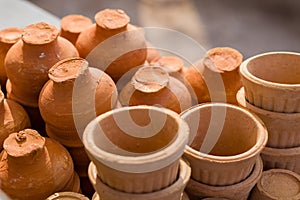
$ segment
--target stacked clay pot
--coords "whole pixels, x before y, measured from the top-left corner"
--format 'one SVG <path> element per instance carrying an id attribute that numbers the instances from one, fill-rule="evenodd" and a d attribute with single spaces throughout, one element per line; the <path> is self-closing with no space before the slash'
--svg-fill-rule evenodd
<path id="1" fill-rule="evenodd" d="M 15 102 L 11 100 L 7 99 L 4 98 L 4 94 L 0 89 L 0 142 L 0 150 L 2 150 L 4 140 L 12 133 L 14 132 L 18 132 L 26 128 L 30 128 L 30 121 L 28 116 L 26 112 L 22 106 Z"/>
<path id="2" fill-rule="evenodd" d="M 134 26 L 129 24 L 130 20 L 129 16 L 122 10 L 116 9 L 106 9 L 96 13 L 95 18 L 96 24 L 83 31 L 79 36 L 76 43 L 76 47 L 79 52 L 81 58 L 86 58 L 91 65 L 99 68 L 104 71 L 109 75 L 110 75 L 115 82 L 119 80 L 125 73 L 134 68 L 136 68 L 143 64 L 146 60 L 147 54 L 147 48 L 143 29 Z"/>
<path id="3" fill-rule="evenodd" d="M 89 167 L 89 178 L 93 185 L 101 200 L 113 200 L 117 199 L 132 200 L 157 200 L 162 199 L 179 200 L 188 181 L 190 176 L 190 168 L 184 161 L 180 160 L 188 140 L 189 130 L 187 124 L 181 119 L 177 113 L 165 108 L 159 108 L 151 106 L 133 106 L 119 108 L 100 115 L 96 119 L 89 123 L 84 132 L 83 139 L 84 145 L 89 156 L 92 161 Z"/>
<path id="4" fill-rule="evenodd" d="M 227 47 L 219 47 L 208 50 L 206 54 L 202 60 L 190 67 L 184 70 L 184 77 L 188 84 L 192 88 L 198 103 L 213 102 L 225 102 L 235 104 L 237 104 L 235 96 L 238 90 L 242 85 L 241 80 L 239 73 L 239 67 L 242 62 L 243 57 L 241 53 L 234 49 Z"/>
<path id="5" fill-rule="evenodd" d="M 1 188 L 11 199 L 44 199 L 56 192 L 63 191 L 70 191 L 79 192 L 80 188 L 79 176 L 74 172 L 72 158 L 66 149 L 59 143 L 51 139 L 40 136 L 37 131 L 30 129 L 26 129 L 21 131 L 10 134 L 8 138 L 4 141 L 3 150 L 0 155 L 0 161 L 1 173 L 0 171 Z"/>
<path id="6" fill-rule="evenodd" d="M 49 76 L 50 80 L 45 84 L 41 91 L 39 101 L 39 106 L 41 114 L 46 123 L 46 131 L 48 136 L 58 141 L 66 147 L 67 147 L 74 161 L 76 171 L 82 179 L 88 180 L 87 175 L 88 166 L 90 161 L 85 152 L 81 139 L 82 132 L 88 123 L 97 116 L 110 110 L 116 107 L 117 95 L 116 87 L 112 79 L 102 71 L 98 69 L 89 67 L 87 60 L 77 57 L 75 58 L 70 58 L 57 62 L 49 71 Z M 83 191 L 92 195 L 95 191 Z M 87 183 L 82 186 L 88 186 L 89 181 L 84 181 Z M 86 189 L 92 189 L 92 186 Z"/>
<path id="7" fill-rule="evenodd" d="M 11 28 L 7 28 L 0 31 L 0 85 L 3 92 L 6 93 L 6 82 L 7 78 L 6 71 L 4 65 L 5 56 L 12 45 L 16 43 L 21 37 L 22 29 L 14 27 L 9 27 Z"/>
<path id="8" fill-rule="evenodd" d="M 135 73 L 131 80 L 128 84 L 124 86 L 120 94 L 119 100 L 122 106 L 149 105 L 158 105 L 172 110 L 179 113 L 188 108 L 192 106 L 191 96 L 188 90 L 184 84 L 177 79 L 167 73 L 162 67 L 156 66 L 143 66 Z"/>
<path id="9" fill-rule="evenodd" d="M 8 79 L 7 84 L 7 95 L 9 99 L 12 99 L 24 106 L 31 120 L 33 128 L 39 130 L 42 135 L 44 132 L 44 123 L 40 115 L 38 107 L 38 98 L 41 89 L 48 79 L 48 71 L 54 64 L 60 60 L 71 57 L 78 56 L 78 53 L 75 47 L 67 40 L 59 36 L 59 31 L 53 26 L 42 22 L 29 25 L 23 29 L 21 40 L 15 43 L 8 51 L 5 60 L 5 67 Z"/>
<path id="10" fill-rule="evenodd" d="M 244 88 L 241 88 L 237 95 L 237 99 L 240 105 L 259 116 L 266 126 L 268 130 L 269 138 L 268 142 L 261 155 L 264 163 L 264 169 L 280 168 L 290 170 L 300 174 L 300 103 L 300 70 L 298 66 L 300 65 L 300 54 L 291 52 L 268 52 L 252 57 L 243 62 L 240 69 Z"/>
<path id="11" fill-rule="evenodd" d="M 191 178 L 187 186 L 186 190 L 191 200 L 196 199 L 210 197 L 222 197 L 230 199 L 247 200 L 250 192 L 260 178 L 263 168 L 260 153 L 265 146 L 268 138 L 267 132 L 261 120 L 250 112 L 237 106 L 224 103 L 208 103 L 195 106 L 182 113 L 181 116 L 189 125 L 190 131 L 189 145 L 187 146 L 183 157 L 189 162 L 192 169 Z"/>

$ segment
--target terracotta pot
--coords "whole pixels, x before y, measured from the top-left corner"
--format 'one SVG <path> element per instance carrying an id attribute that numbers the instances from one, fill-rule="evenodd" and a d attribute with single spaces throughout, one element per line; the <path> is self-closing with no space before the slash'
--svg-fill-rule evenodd
<path id="1" fill-rule="evenodd" d="M 295 172 L 299 174 L 300 174 L 300 147 L 281 149 L 273 148 L 269 147 L 265 147 L 261 153 L 261 156 L 263 160 L 264 166 L 264 170 L 266 170 L 276 168 L 287 169 Z"/>
<path id="2" fill-rule="evenodd" d="M 291 52 L 269 52 L 252 57 L 243 62 L 240 68 L 243 83 L 245 90 L 246 99 L 252 104 L 263 109 L 276 112 L 285 112 L 287 113 L 300 112 L 300 70 L 298 66 L 300 65 L 300 54 Z"/>
<path id="3" fill-rule="evenodd" d="M 5 56 L 12 45 L 16 43 L 21 37 L 22 29 L 14 27 L 9 27 L 11 28 L 7 28 L 0 31 L 0 84 L 2 91 L 5 91 L 7 77 L 6 72 L 4 65 Z"/>
<path id="4" fill-rule="evenodd" d="M 296 147 L 300 146 L 300 113 L 281 113 L 264 110 L 249 103 L 245 98 L 244 88 L 241 88 L 237 94 L 237 100 L 240 106 L 241 106 L 256 114 L 264 123 L 268 131 L 268 139 L 267 146 L 274 148 L 289 148 Z"/>
<path id="5" fill-rule="evenodd" d="M 180 200 L 189 200 L 189 198 L 186 193 L 182 193 Z M 92 200 L 103 200 L 101 199 L 100 199 L 99 195 L 96 193 L 95 193 L 92 198 Z"/>
<path id="6" fill-rule="evenodd" d="M 184 156 L 190 163 L 192 170 L 192 178 L 197 181 L 208 185 L 217 186 L 222 186 L 235 184 L 246 179 L 251 172 L 258 156 L 266 144 L 268 136 L 266 129 L 259 118 L 245 109 L 230 104 L 220 103 L 209 103 L 196 106 L 188 110 L 181 114 L 182 119 L 186 121 L 190 128 L 190 135 L 189 144 L 186 148 Z"/>
<path id="7" fill-rule="evenodd" d="M 179 113 L 188 108 L 192 106 L 192 102 L 190 94 L 188 90 L 182 82 L 171 76 L 169 76 L 167 72 L 160 67 L 150 66 L 144 66 L 137 71 L 134 75 L 131 80 L 122 90 L 120 94 L 119 100 L 122 106 L 148 105 L 159 105 L 163 107 L 167 108 Z"/>
<path id="8" fill-rule="evenodd" d="M 72 14 L 62 17 L 60 25 L 61 25 L 60 36 L 65 38 L 70 41 L 74 46 L 80 33 L 85 30 L 93 24 L 92 20 L 89 18 L 85 16 L 77 14 Z"/>
<path id="9" fill-rule="evenodd" d="M 88 170 L 88 166 L 90 162 L 90 158 L 89 160 L 87 153 L 85 151 L 84 147 L 78 147 L 70 148 L 71 147 L 67 148 L 72 158 L 74 165 L 74 169 L 78 174 L 81 177 L 88 177 L 87 170 Z"/>
<path id="10" fill-rule="evenodd" d="M 290 199 L 300 199 L 300 175 L 288 170 L 278 169 L 271 169 L 273 170 L 264 171 L 261 178 L 258 182 L 251 195 L 250 200 L 267 200 Z"/>
<path id="11" fill-rule="evenodd" d="M 11 83 L 11 90 L 9 95 L 11 99 L 15 100 L 19 103 L 31 107 L 38 107 L 38 98 L 41 89 L 48 79 L 48 71 L 54 64 L 60 60 L 71 57 L 78 56 L 78 53 L 76 49 L 70 42 L 63 38 L 58 36 L 59 32 L 55 27 L 46 23 L 40 22 L 41 23 L 31 24 L 23 29 L 22 38 L 8 50 L 5 60 L 5 67 L 8 78 Z"/>
<path id="12" fill-rule="evenodd" d="M 67 190 L 72 191 L 73 188 L 79 189 L 79 187 L 75 187 L 74 174 L 72 160 L 69 154 L 65 148 L 55 141 L 48 138 L 41 137 L 35 130 L 30 129 L 26 129 L 17 133 L 13 133 L 4 141 L 3 150 L 0 155 L 0 164 L 1 170 L 0 175 L 1 185 L 1 189 L 13 199 L 44 199 L 56 192 Z"/>
<path id="13" fill-rule="evenodd" d="M 5 99 L 3 93 L 0 89 L 0 150 L 2 150 L 3 143 L 5 139 L 9 136 L 10 133 L 17 132 L 30 127 L 30 121 L 28 116 L 26 112 L 22 106 L 15 102 L 11 100 Z"/>
<path id="14" fill-rule="evenodd" d="M 83 147 L 80 137 L 86 125 L 94 118 L 99 115 L 112 109 L 116 106 L 117 98 L 117 93 L 115 84 L 109 76 L 99 69 L 88 67 L 88 62 L 81 58 L 69 58 L 56 63 L 49 71 L 49 76 L 50 80 L 46 83 L 40 93 L 39 106 L 41 114 L 46 123 L 46 130 L 48 135 L 62 144 L 68 147 Z"/>
<path id="15" fill-rule="evenodd" d="M 239 67 L 242 62 L 243 57 L 241 53 L 234 49 L 227 47 L 218 47 L 209 50 L 201 61 L 192 66 L 185 71 L 185 78 L 187 82 L 191 85 L 195 92 L 199 103 L 210 102 L 208 101 L 219 102 L 225 102 L 235 104 L 237 104 L 235 96 L 238 90 L 242 86 L 241 79 L 239 73 Z"/>
<path id="16" fill-rule="evenodd" d="M 89 176 L 90 180 L 94 186 L 95 189 L 99 195 L 102 200 L 115 200 L 119 199 L 126 200 L 163 200 L 161 199 L 168 200 L 180 200 L 184 189 L 190 177 L 191 170 L 187 163 L 181 160 L 180 162 L 178 178 L 177 177 L 176 181 L 169 186 L 163 189 L 156 191 L 148 193 L 142 193 L 138 194 L 122 192 L 112 188 L 103 183 L 97 176 L 97 170 L 95 165 L 92 162 L 89 167 Z"/>
<path id="17" fill-rule="evenodd" d="M 151 43 L 147 42 L 146 41 L 147 49 L 147 56 L 146 61 L 149 63 L 155 62 L 160 58 L 160 54 L 159 52 Z"/>
<path id="18" fill-rule="evenodd" d="M 171 76 L 180 80 L 183 80 L 183 74 L 182 74 L 184 66 L 184 63 L 182 59 L 178 57 L 174 56 L 161 56 L 157 61 L 153 61 L 149 64 L 156 65 L 157 65 L 161 67 Z"/>
<path id="19" fill-rule="evenodd" d="M 212 186 L 208 185 L 198 182 L 193 179 L 190 179 L 185 190 L 189 196 L 190 200 L 196 200 L 201 199 L 207 197 L 212 197 L 218 199 L 218 198 L 222 199 L 239 200 L 247 200 L 251 190 L 259 180 L 260 179 L 262 174 L 263 166 L 261 159 L 258 157 L 255 164 L 254 168 L 250 175 L 244 180 L 238 183 L 232 185 L 224 186 Z"/>
<path id="20" fill-rule="evenodd" d="M 46 200 L 88 200 L 90 199 L 85 196 L 79 193 L 71 192 L 58 192 L 60 193 L 55 193 L 47 198 Z"/>
<path id="21" fill-rule="evenodd" d="M 84 131 L 83 140 L 84 145 L 90 158 L 95 164 L 98 171 L 98 175 L 104 183 L 113 188 L 130 193 L 139 193 L 152 192 L 169 186 L 176 180 L 178 169 L 179 159 L 182 155 L 188 139 L 188 128 L 185 122 L 181 120 L 178 114 L 168 109 L 149 106 L 133 106 L 131 107 L 124 107 L 110 111 L 99 116 L 88 125 Z"/>
<path id="22" fill-rule="evenodd" d="M 124 11 L 115 9 L 106 9 L 96 13 L 95 18 L 96 24 L 87 29 L 80 34 L 76 43 L 76 47 L 79 51 L 80 57 L 86 58 L 90 62 L 91 66 L 96 66 L 104 71 L 112 77 L 114 81 L 116 81 L 131 69 L 142 65 L 146 60 L 147 53 L 146 42 L 144 36 L 144 31 L 140 28 L 138 28 L 129 24 L 130 19 Z"/>

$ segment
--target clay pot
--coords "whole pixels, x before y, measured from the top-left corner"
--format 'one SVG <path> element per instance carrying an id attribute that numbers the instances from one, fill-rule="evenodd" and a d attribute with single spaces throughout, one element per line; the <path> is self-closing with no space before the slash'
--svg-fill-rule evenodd
<path id="1" fill-rule="evenodd" d="M 78 192 L 79 188 L 77 183 L 75 182 L 76 176 L 74 173 L 72 160 L 69 154 L 65 148 L 55 141 L 48 138 L 41 137 L 35 130 L 29 129 L 25 129 L 25 130 L 15 133 L 10 134 L 8 138 L 4 141 L 3 150 L 0 155 L 0 166 L 2 170 L 0 171 L 1 189 L 13 199 L 44 199 L 56 192 L 63 191 L 71 191 Z"/>
<path id="2" fill-rule="evenodd" d="M 120 94 L 119 100 L 122 106 L 147 105 L 159 105 L 163 107 L 167 108 L 179 113 L 188 108 L 192 106 L 191 96 L 188 90 L 182 82 L 171 76 L 169 76 L 167 72 L 160 67 L 150 66 L 144 66 L 137 71 L 134 75 L 131 80 L 122 90 Z"/>
<path id="3" fill-rule="evenodd" d="M 39 104 L 40 112 L 46 123 L 46 127 L 47 135 L 52 138 L 57 140 L 62 144 L 68 147 L 83 147 L 80 137 L 85 127 L 92 119 L 101 114 L 112 109 L 116 106 L 117 98 L 116 86 L 110 77 L 99 69 L 88 67 L 88 63 L 83 58 L 75 58 L 65 59 L 55 64 L 49 71 L 49 76 L 50 80 L 46 83 L 40 93 Z"/>
<path id="4" fill-rule="evenodd" d="M 48 71 L 54 64 L 60 60 L 71 57 L 78 56 L 78 53 L 76 49 L 70 42 L 63 38 L 58 36 L 59 32 L 55 27 L 46 23 L 40 22 L 41 23 L 32 24 L 24 28 L 21 39 L 8 50 L 5 60 L 5 66 L 8 78 L 11 84 L 11 90 L 9 96 L 12 99 L 23 105 L 31 107 L 38 107 L 38 98 L 41 89 L 48 79 Z"/>
<path id="5" fill-rule="evenodd" d="M 265 147 L 261 153 L 261 156 L 263 160 L 264 166 L 264 170 L 272 169 L 274 168 L 278 168 L 290 170 L 300 174 L 300 147 L 298 147 L 282 149 L 273 148 L 269 147 Z"/>
<path id="6" fill-rule="evenodd" d="M 46 200 L 88 200 L 90 199 L 85 196 L 79 193 L 71 192 L 58 192 L 60 193 L 55 193 L 47 198 Z"/>
<path id="7" fill-rule="evenodd" d="M 14 27 L 9 27 L 11 28 L 7 28 L 0 31 L 0 85 L 2 90 L 5 91 L 7 77 L 6 72 L 4 65 L 5 56 L 12 45 L 16 43 L 21 37 L 22 29 L 21 29 Z"/>
<path id="8" fill-rule="evenodd" d="M 287 113 L 300 112 L 300 70 L 298 66 L 300 65 L 300 53 L 284 52 L 269 52 L 252 57 L 243 62 L 240 68 L 243 83 L 245 90 L 245 94 L 246 98 L 251 104 L 266 110 L 277 112 L 283 112 Z"/>
<path id="9" fill-rule="evenodd" d="M 209 50 L 201 61 L 190 67 L 184 71 L 184 76 L 186 80 L 191 86 L 193 88 L 196 95 L 199 103 L 210 102 L 210 101 L 217 102 L 225 102 L 235 104 L 237 104 L 235 96 L 238 90 L 242 85 L 241 80 L 239 73 L 239 67 L 242 62 L 243 57 L 241 53 L 234 49 L 227 47 L 218 47 Z"/>
<path id="10" fill-rule="evenodd" d="M 60 26 L 61 24 L 60 36 L 65 38 L 70 41 L 74 46 L 76 42 L 80 33 L 85 30 L 93 24 L 91 19 L 85 16 L 76 14 L 70 14 L 72 15 L 67 15 L 62 18 L 61 21 Z"/>
<path id="11" fill-rule="evenodd" d="M 161 67 L 171 76 L 180 80 L 183 80 L 183 74 L 182 74 L 184 66 L 184 63 L 182 59 L 178 57 L 174 56 L 161 56 L 157 61 L 153 61 L 149 64 L 156 65 L 157 65 Z"/>
<path id="12" fill-rule="evenodd" d="M 69 148 L 71 147 L 67 148 L 67 149 L 71 156 L 74 164 L 74 169 L 78 174 L 81 177 L 88 177 L 87 170 L 88 170 L 88 166 L 90 162 L 90 160 L 88 157 L 88 156 L 85 151 L 84 147 L 79 147 Z"/>
<path id="13" fill-rule="evenodd" d="M 10 133 L 17 132 L 30 127 L 30 121 L 28 116 L 26 112 L 22 106 L 15 102 L 11 100 L 5 99 L 3 93 L 0 89 L 0 150 L 2 150 L 3 143 L 5 139 L 9 136 Z"/>
<path id="14" fill-rule="evenodd" d="M 260 179 L 262 174 L 263 166 L 261 159 L 258 157 L 255 164 L 254 168 L 250 175 L 244 180 L 238 183 L 232 185 L 224 186 L 212 186 L 208 185 L 198 182 L 193 179 L 190 179 L 187 185 L 185 190 L 189 196 L 190 200 L 206 199 L 205 197 L 212 197 L 207 199 L 219 199 L 242 200 L 247 200 L 250 193 L 252 189 L 259 180 Z"/>
<path id="15" fill-rule="evenodd" d="M 161 57 L 159 52 L 151 43 L 147 42 L 146 41 L 147 49 L 147 56 L 146 61 L 149 63 L 155 62 Z"/>
<path id="16" fill-rule="evenodd" d="M 182 193 L 182 195 L 180 199 L 181 200 L 189 200 L 189 198 L 186 193 Z M 95 193 L 92 198 L 92 200 L 103 200 L 101 199 L 100 199 L 99 195 L 96 193 Z"/>
<path id="17" fill-rule="evenodd" d="M 209 103 L 207 104 L 201 104 L 190 109 L 181 114 L 182 119 L 188 123 L 190 130 L 189 146 L 187 146 L 184 155 L 190 164 L 192 169 L 192 178 L 197 181 L 208 185 L 217 186 L 222 186 L 235 184 L 246 179 L 251 172 L 259 154 L 265 146 L 268 138 L 267 131 L 260 119 L 250 112 L 245 109 L 230 104 L 220 103 Z"/>
<path id="18" fill-rule="evenodd" d="M 105 184 L 115 189 L 129 193 L 139 193 L 152 192 L 170 186 L 176 179 L 178 172 L 179 159 L 182 155 L 188 139 L 189 130 L 185 122 L 181 120 L 178 114 L 168 109 L 149 106 L 134 106 L 130 107 L 125 107 L 113 110 L 99 116 L 88 125 L 84 131 L 83 140 L 84 145 L 90 158 L 97 167 L 98 175 Z"/>
<path id="19" fill-rule="evenodd" d="M 292 200 L 293 199 L 300 199 L 300 175 L 295 173 L 288 170 L 278 169 L 271 169 L 273 170 L 264 171 L 261 178 L 254 189 L 251 195 L 250 200 L 269 200 L 288 199 Z"/>
<path id="20" fill-rule="evenodd" d="M 122 192 L 112 188 L 103 183 L 97 176 L 97 170 L 95 165 L 91 162 L 89 169 L 89 176 L 90 180 L 94 186 L 95 189 L 99 195 L 102 200 L 115 200 L 119 199 L 126 200 L 163 200 L 161 199 L 168 200 L 180 200 L 184 189 L 190 177 L 191 170 L 187 163 L 181 160 L 180 162 L 178 178 L 169 186 L 160 190 L 148 193 L 142 193 L 138 194 Z"/>
<path id="21" fill-rule="evenodd" d="M 300 113 L 281 113 L 264 110 L 249 103 L 245 98 L 244 88 L 241 88 L 237 94 L 237 100 L 240 106 L 241 106 L 256 114 L 264 123 L 268 131 L 268 139 L 267 146 L 274 148 L 285 148 L 300 147 Z"/>
<path id="22" fill-rule="evenodd" d="M 96 13 L 95 18 L 96 23 L 87 29 L 80 34 L 76 43 L 76 47 L 79 51 L 80 57 L 86 58 L 92 66 L 95 66 L 109 74 L 115 82 L 127 72 L 131 69 L 140 66 L 146 61 L 147 51 L 145 38 L 143 29 L 130 25 L 130 19 L 124 11 L 116 9 L 106 9 Z"/>

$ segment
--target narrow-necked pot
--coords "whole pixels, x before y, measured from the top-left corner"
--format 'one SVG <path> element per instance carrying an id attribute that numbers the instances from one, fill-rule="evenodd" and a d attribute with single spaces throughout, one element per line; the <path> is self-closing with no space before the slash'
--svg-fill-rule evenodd
<path id="1" fill-rule="evenodd" d="M 300 68 L 298 67 L 300 64 L 300 54 L 291 52 L 268 52 L 270 53 L 265 53 L 254 56 L 244 61 L 240 68 L 240 72 L 245 90 L 246 99 L 252 104 L 263 109 L 276 112 L 285 112 L 287 113 L 300 112 Z"/>
<path id="2" fill-rule="evenodd" d="M 264 171 L 260 180 L 259 180 L 250 197 L 249 200 L 276 200 L 280 199 L 285 200 L 296 200 L 300 199 L 300 175 L 291 171 L 282 169 L 270 169 L 272 170 Z"/>
<path id="3" fill-rule="evenodd" d="M 59 193 L 55 193 L 47 198 L 46 200 L 89 200 L 89 198 L 88 198 L 82 194 L 73 192 L 57 192 Z"/>
<path id="4" fill-rule="evenodd" d="M 110 111 L 99 116 L 87 125 L 83 135 L 83 143 L 90 158 L 95 164 L 97 168 L 98 174 L 102 181 L 109 186 L 118 190 L 130 193 L 138 193 L 151 192 L 162 189 L 169 186 L 176 180 L 180 158 L 188 141 L 189 130 L 187 124 L 180 118 L 178 114 L 168 109 L 149 106 L 134 106 L 130 107 L 124 107 Z"/>
<path id="5" fill-rule="evenodd" d="M 276 168 L 287 169 L 295 172 L 299 174 L 300 174 L 300 147 L 288 148 L 282 149 L 267 147 L 265 147 L 261 153 L 261 155 L 263 162 L 264 166 L 264 170 L 266 170 Z"/>
<path id="6" fill-rule="evenodd" d="M 183 74 L 184 62 L 180 57 L 174 56 L 161 56 L 158 60 L 154 61 L 153 61 L 149 64 L 153 65 L 157 65 L 161 67 L 171 76 L 180 80 L 183 80 Z"/>
<path id="7" fill-rule="evenodd" d="M 296 147 L 300 146 L 300 113 L 282 113 L 265 110 L 255 106 L 250 103 L 245 99 L 244 88 L 241 88 L 237 94 L 237 100 L 240 106 L 241 106 L 256 114 L 264 123 L 268 131 L 268 139 L 267 146 L 274 148 L 289 148 Z"/>
<path id="8" fill-rule="evenodd" d="M 193 179 L 190 179 L 185 190 L 191 200 L 196 200 L 208 197 L 223 198 L 233 200 L 247 200 L 249 195 L 251 191 L 255 185 L 259 180 L 261 177 L 263 169 L 263 165 L 262 161 L 260 157 L 258 157 L 255 164 L 254 168 L 250 175 L 244 180 L 238 183 L 232 185 L 224 186 L 212 186 L 208 185 L 198 182 Z"/>
<path id="9" fill-rule="evenodd" d="M 268 138 L 267 131 L 262 122 L 259 118 L 247 110 L 234 105 L 223 103 L 209 103 L 198 105 L 182 113 L 181 116 L 188 124 L 190 128 L 190 133 L 189 146 L 186 147 L 184 156 L 190 163 L 192 170 L 192 178 L 197 181 L 201 182 L 208 185 L 219 186 L 231 185 L 240 182 L 248 177 L 252 170 L 257 158 L 262 150 L 265 146 Z"/>
<path id="10" fill-rule="evenodd" d="M 163 189 L 147 193 L 133 194 L 135 193 L 128 193 L 116 190 L 110 187 L 105 184 L 97 177 L 97 173 L 96 166 L 91 162 L 89 169 L 89 178 L 98 194 L 101 200 L 116 200 L 120 199 L 125 200 L 163 200 L 161 199 L 168 200 L 181 200 L 182 194 L 187 183 L 190 177 L 191 170 L 187 163 L 180 159 L 179 171 L 178 176 L 173 184 Z M 146 181 L 148 180 L 143 180 Z"/>

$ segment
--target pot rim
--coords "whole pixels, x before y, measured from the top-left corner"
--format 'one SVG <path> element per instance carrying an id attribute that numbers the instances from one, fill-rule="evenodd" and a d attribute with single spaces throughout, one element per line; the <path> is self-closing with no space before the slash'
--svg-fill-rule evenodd
<path id="1" fill-rule="evenodd" d="M 262 154 L 267 155 L 271 155 L 276 157 L 287 156 L 292 157 L 296 156 L 300 156 L 300 147 L 284 148 L 279 148 L 265 147 L 262 152 Z"/>
<path id="2" fill-rule="evenodd" d="M 230 163 L 234 162 L 248 159 L 257 155 L 257 153 L 261 152 L 266 145 L 268 138 L 267 130 L 264 124 L 260 118 L 246 109 L 243 108 L 235 105 L 224 103 L 202 103 L 204 104 L 199 104 L 192 107 L 188 109 L 180 114 L 183 120 L 186 116 L 188 116 L 191 112 L 195 112 L 202 108 L 209 107 L 217 106 L 221 107 L 220 106 L 237 110 L 244 113 L 252 119 L 257 126 L 258 128 L 258 134 L 256 138 L 257 139 L 256 144 L 246 151 L 242 153 L 236 155 L 230 156 L 221 156 L 211 155 L 198 151 L 187 145 L 184 153 L 202 160 L 206 160 L 210 162 L 221 163 Z"/>
<path id="3" fill-rule="evenodd" d="M 300 53 L 284 51 L 276 51 L 274 52 L 268 52 L 260 54 L 257 55 L 249 58 L 243 62 L 242 63 L 240 66 L 240 72 L 241 76 L 254 84 L 264 85 L 264 87 L 270 88 L 278 90 L 287 90 L 294 91 L 300 90 L 300 84 L 287 84 L 274 82 L 261 79 L 252 74 L 248 69 L 248 63 L 258 58 L 275 55 L 281 54 L 284 55 L 289 55 L 300 56 Z"/>
<path id="4" fill-rule="evenodd" d="M 143 106 L 134 106 L 118 108 L 107 112 L 97 117 L 88 124 L 84 131 L 83 136 L 83 143 L 86 149 L 95 159 L 99 161 L 103 164 L 112 168 L 118 170 L 125 172 L 134 173 L 142 173 L 154 171 L 162 168 L 168 166 L 180 158 L 184 152 L 185 147 L 188 141 L 189 132 L 189 128 L 186 122 L 182 120 L 178 114 L 168 109 L 142 105 Z M 99 121 L 113 114 L 120 112 L 132 110 L 154 110 L 161 113 L 166 114 L 175 119 L 178 124 L 177 134 L 172 141 L 172 142 L 162 149 L 149 154 L 140 156 L 133 153 L 132 155 L 126 156 L 116 154 L 105 151 L 98 147 L 97 146 L 94 140 L 94 136 L 93 129 L 97 126 Z"/>

